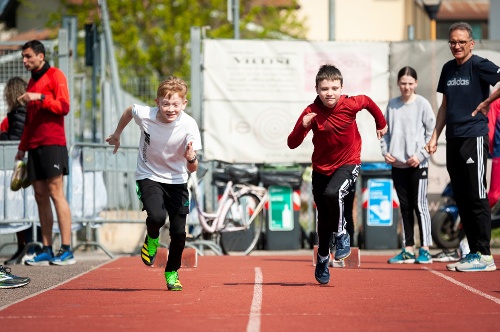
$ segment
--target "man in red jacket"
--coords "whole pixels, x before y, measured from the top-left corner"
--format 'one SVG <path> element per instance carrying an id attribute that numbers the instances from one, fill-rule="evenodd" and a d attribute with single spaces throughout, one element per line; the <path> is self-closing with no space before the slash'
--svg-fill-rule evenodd
<path id="1" fill-rule="evenodd" d="M 27 92 L 18 98 L 28 105 L 24 130 L 15 159 L 22 160 L 28 151 L 28 174 L 34 189 L 41 226 L 43 247 L 42 252 L 32 259 L 24 262 L 28 265 L 65 265 L 74 264 L 75 260 L 70 247 L 71 241 L 71 212 L 63 190 L 63 175 L 69 175 L 68 156 L 64 124 L 64 116 L 69 113 L 69 93 L 66 79 L 62 71 L 57 68 L 51 67 L 45 59 L 45 48 L 39 40 L 32 40 L 23 45 L 22 50 L 23 63 L 26 69 L 31 72 L 31 78 L 28 83 Z M 51 205 L 51 199 L 54 205 L 61 234 L 61 247 L 57 255 L 53 255 L 52 244 L 52 229 L 54 220 Z"/>
<path id="2" fill-rule="evenodd" d="M 295 149 L 300 145 L 310 130 L 314 131 L 312 141 L 314 148 L 312 155 L 313 172 L 312 177 L 313 194 L 318 212 L 317 230 L 318 234 L 318 254 L 315 275 L 316 280 L 321 284 L 328 284 L 330 277 L 328 267 L 330 243 L 333 233 L 333 242 L 335 246 L 335 260 L 341 260 L 347 258 L 350 253 L 350 239 L 346 229 L 346 222 L 344 214 L 345 200 L 358 176 L 361 162 L 361 137 L 356 124 L 356 114 L 366 108 L 375 119 L 377 136 L 379 140 L 387 131 L 387 124 L 383 114 L 380 109 L 371 98 L 363 95 L 355 96 L 342 95 L 343 80 L 342 73 L 333 65 L 323 65 L 319 70 L 316 76 L 316 91 L 318 95 L 312 104 L 306 107 L 300 116 L 294 128 L 288 137 L 288 148 Z"/>

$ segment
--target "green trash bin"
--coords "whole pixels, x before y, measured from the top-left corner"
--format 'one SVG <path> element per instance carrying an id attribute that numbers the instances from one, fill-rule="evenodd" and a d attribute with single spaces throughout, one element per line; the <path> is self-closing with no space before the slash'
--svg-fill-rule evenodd
<path id="1" fill-rule="evenodd" d="M 264 241 L 264 249 L 269 250 L 295 250 L 302 248 L 302 230 L 299 221 L 300 210 L 294 202 L 294 195 L 300 195 L 300 188 L 302 181 L 302 174 L 303 170 L 301 166 L 293 165 L 274 165 L 263 167 L 260 172 L 260 179 L 263 185 L 268 188 L 269 196 L 269 202 Z"/>

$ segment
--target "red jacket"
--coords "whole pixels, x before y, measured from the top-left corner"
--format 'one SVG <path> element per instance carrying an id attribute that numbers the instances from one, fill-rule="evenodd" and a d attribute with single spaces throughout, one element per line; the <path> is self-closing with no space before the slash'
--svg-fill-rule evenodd
<path id="1" fill-rule="evenodd" d="M 69 113 L 69 95 L 67 81 L 62 71 L 57 68 L 50 67 L 46 73 L 37 81 L 32 78 L 28 81 L 27 92 L 35 92 L 45 94 L 45 100 L 41 101 L 32 101 L 28 103 L 27 108 L 26 120 L 24 129 L 19 146 L 19 150 L 26 151 L 42 146 L 53 145 L 66 146 L 66 141 L 64 123 L 64 116 Z"/>
<path id="2" fill-rule="evenodd" d="M 495 158 L 500 157 L 500 99 L 496 99 L 495 101 L 490 104 L 489 111 L 487 115 L 489 120 L 488 125 L 489 129 L 489 133 L 488 133 L 490 145 L 489 145 L 491 157 Z"/>
<path id="3" fill-rule="evenodd" d="M 314 146 L 314 150 L 312 156 L 312 165 L 314 170 L 322 174 L 329 175 L 333 174 L 335 170 L 344 165 L 351 164 L 360 164 L 361 146 L 361 137 L 358 130 L 356 122 L 356 113 L 366 108 L 371 113 L 375 120 L 377 130 L 383 129 L 386 125 L 386 121 L 379 107 L 375 104 L 371 98 L 363 95 L 350 97 L 342 95 L 336 104 L 333 109 L 327 108 L 321 101 L 319 97 L 302 112 L 294 128 L 288 137 L 288 145 L 292 150 L 300 145 L 310 130 L 312 129 L 313 133 L 312 142 Z M 312 112 L 317 114 L 313 119 L 311 126 L 304 128 L 302 124 L 302 120 L 305 115 Z"/>
<path id="4" fill-rule="evenodd" d="M 0 125 L 0 132 L 7 132 L 8 130 L 8 117 L 6 116 L 2 121 Z"/>

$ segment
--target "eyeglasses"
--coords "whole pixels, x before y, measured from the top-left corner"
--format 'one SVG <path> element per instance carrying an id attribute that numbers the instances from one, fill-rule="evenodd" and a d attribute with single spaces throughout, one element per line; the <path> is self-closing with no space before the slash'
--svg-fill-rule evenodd
<path id="1" fill-rule="evenodd" d="M 471 41 L 472 40 L 467 40 L 469 41 L 449 41 L 448 43 L 450 47 L 456 47 L 456 45 L 459 45 L 460 47 L 464 47 L 465 45 Z"/>

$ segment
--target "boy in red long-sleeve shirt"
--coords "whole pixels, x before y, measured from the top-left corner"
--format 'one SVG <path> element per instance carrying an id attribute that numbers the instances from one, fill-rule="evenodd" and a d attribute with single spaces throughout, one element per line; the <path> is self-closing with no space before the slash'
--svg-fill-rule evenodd
<path id="1" fill-rule="evenodd" d="M 335 259 L 340 260 L 347 258 L 350 253 L 350 238 L 345 228 L 344 205 L 344 200 L 355 183 L 359 173 L 361 161 L 361 139 L 356 122 L 356 114 L 363 109 L 367 109 L 375 119 L 378 140 L 387 132 L 387 125 L 383 114 L 378 106 L 369 97 L 362 95 L 350 97 L 342 94 L 343 78 L 339 69 L 332 65 L 322 65 L 316 76 L 316 91 L 318 95 L 314 101 L 301 114 L 294 128 L 288 137 L 288 148 L 295 149 L 300 145 L 311 129 L 313 131 L 312 178 L 313 194 L 318 213 L 317 229 L 319 242 L 315 278 L 321 284 L 328 284 L 330 277 L 328 268 L 330 243 L 333 235 L 333 242 L 336 248 Z"/>

